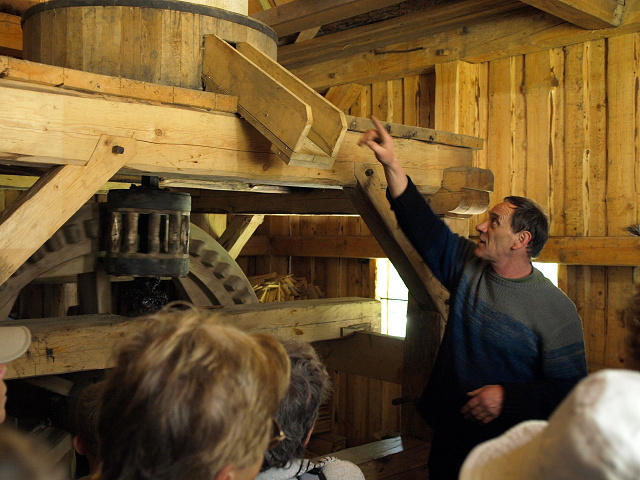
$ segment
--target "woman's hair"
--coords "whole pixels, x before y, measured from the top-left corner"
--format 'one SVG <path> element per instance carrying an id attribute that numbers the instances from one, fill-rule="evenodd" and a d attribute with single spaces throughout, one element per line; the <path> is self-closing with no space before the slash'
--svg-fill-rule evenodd
<path id="1" fill-rule="evenodd" d="M 522 231 L 529 231 L 531 234 L 531 239 L 527 247 L 527 251 L 530 258 L 537 258 L 540 254 L 549 237 L 549 222 L 547 217 L 539 205 L 527 198 L 516 196 L 506 196 L 503 201 L 513 204 L 516 208 L 511 217 L 511 229 L 513 233 L 518 233 Z"/>
<path id="2" fill-rule="evenodd" d="M 320 405 L 326 401 L 330 392 L 330 382 L 328 372 L 311 345 L 307 343 L 298 341 L 285 341 L 284 345 L 291 363 L 291 379 L 288 392 L 278 407 L 276 417 L 287 437 L 274 448 L 266 452 L 262 470 L 277 467 L 284 467 L 294 459 L 303 458 L 305 446 L 304 441 L 315 423 Z"/>
<path id="3" fill-rule="evenodd" d="M 13 428 L 5 425 L 0 428 L 0 480 L 61 480 L 66 478 L 61 468 L 50 459 L 45 447 L 40 442 Z"/>
<path id="4" fill-rule="evenodd" d="M 289 362 L 281 343 L 272 336 L 260 334 L 248 334 L 233 327 L 216 323 L 206 311 L 192 309 L 179 311 L 164 310 L 140 319 L 139 329 L 118 349 L 115 367 L 108 372 L 104 382 L 98 430 L 102 468 L 101 480 L 187 480 L 212 480 L 224 466 L 247 467 L 259 461 L 267 445 L 272 426 L 272 417 L 289 383 Z"/>

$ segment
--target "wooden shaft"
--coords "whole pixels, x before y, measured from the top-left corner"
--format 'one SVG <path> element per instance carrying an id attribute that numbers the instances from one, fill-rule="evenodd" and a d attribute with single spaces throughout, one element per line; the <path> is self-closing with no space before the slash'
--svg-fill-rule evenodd
<path id="1" fill-rule="evenodd" d="M 109 251 L 116 253 L 120 252 L 121 245 L 122 225 L 123 221 L 121 212 L 115 211 L 111 213 L 111 220 L 109 236 Z"/>
<path id="2" fill-rule="evenodd" d="M 123 249 L 124 253 L 133 253 L 137 252 L 138 248 L 138 233 L 139 213 L 135 212 L 126 212 L 125 217 L 125 229 L 124 244 Z"/>
<path id="3" fill-rule="evenodd" d="M 160 235 L 161 215 L 157 213 L 149 214 L 148 243 L 148 249 L 149 253 L 160 253 Z"/>

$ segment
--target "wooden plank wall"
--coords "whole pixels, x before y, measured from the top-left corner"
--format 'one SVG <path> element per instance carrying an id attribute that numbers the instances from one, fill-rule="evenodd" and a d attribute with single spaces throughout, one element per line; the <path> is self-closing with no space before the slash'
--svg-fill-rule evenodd
<path id="1" fill-rule="evenodd" d="M 638 129 L 640 122 L 639 100 L 637 86 L 640 79 L 640 34 L 632 34 L 488 62 L 486 84 L 480 116 L 486 119 L 486 153 L 478 158 L 478 166 L 492 170 L 496 176 L 492 204 L 510 194 L 532 197 L 549 212 L 552 236 L 625 236 L 625 227 L 640 222 L 640 166 Z M 621 321 L 622 311 L 629 303 L 633 289 L 634 267 L 578 266 L 560 267 L 560 285 L 576 304 L 584 322 L 588 364 L 591 369 L 619 366 L 618 351 L 624 332 Z M 483 219 L 472 219 L 472 226 Z"/>

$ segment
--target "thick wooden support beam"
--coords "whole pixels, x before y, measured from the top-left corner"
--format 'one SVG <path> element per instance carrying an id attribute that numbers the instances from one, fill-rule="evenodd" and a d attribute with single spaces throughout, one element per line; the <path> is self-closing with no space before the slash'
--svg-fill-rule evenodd
<path id="1" fill-rule="evenodd" d="M 23 165 L 85 165 L 101 135 L 129 136 L 138 140 L 136 155 L 119 173 L 217 181 L 234 181 L 261 185 L 323 187 L 337 188 L 354 182 L 354 164 L 371 161 L 370 151 L 357 145 L 361 133 L 348 131 L 330 171 L 287 165 L 271 152 L 271 144 L 243 120 L 229 114 L 163 105 L 151 105 L 147 102 L 90 94 L 29 83 L 0 79 L 0 103 L 4 106 L 0 122 L 0 161 Z M 444 169 L 455 166 L 471 165 L 473 153 L 469 149 L 398 138 L 396 142 L 396 150 L 404 166 L 422 193 L 431 195 L 440 189 Z"/>
<path id="2" fill-rule="evenodd" d="M 220 244 L 229 254 L 234 259 L 236 259 L 257 228 L 264 222 L 264 215 L 237 215 L 232 220 L 218 240 Z"/>
<path id="3" fill-rule="evenodd" d="M 428 478 L 427 462 L 431 444 L 420 439 L 408 436 L 403 436 L 378 441 L 339 451 L 331 454 L 342 460 L 350 461 L 359 466 L 367 480 L 402 479 Z"/>
<path id="4" fill-rule="evenodd" d="M 120 77 L 115 77 L 55 66 L 48 65 L 7 57 L 0 56 L 0 71 L 2 71 L 2 78 L 51 86 L 58 88 L 111 95 L 174 105 L 178 105 L 222 112 L 237 113 L 237 97 L 168 85 L 157 84 Z"/>
<path id="5" fill-rule="evenodd" d="M 54 168 L 41 177 L 26 193 L 4 210 L 0 219 L 0 284 L 2 284 L 82 206 L 90 199 L 92 195 L 128 161 L 134 157 L 136 152 L 136 141 L 130 138 L 102 136 L 85 166 L 70 165 Z"/>
<path id="6" fill-rule="evenodd" d="M 327 369 L 366 377 L 397 384 L 402 384 L 402 367 L 404 347 L 404 339 L 387 335 L 372 333 L 356 332 L 343 338 L 314 342 L 314 347 L 322 359 Z"/>
<path id="7" fill-rule="evenodd" d="M 238 97 L 240 113 L 275 146 L 285 162 L 291 165 L 330 169 L 346 132 L 346 121 L 343 113 L 277 63 L 247 43 L 239 43 L 236 49 L 215 35 L 206 35 L 205 40 L 205 51 L 203 61 L 203 75 L 223 91 Z M 228 68 L 218 68 L 221 60 Z"/>
<path id="8" fill-rule="evenodd" d="M 288 193 L 272 194 L 183 189 L 180 190 L 192 194 L 192 212 L 209 213 L 303 215 L 342 215 L 349 216 L 358 214 L 357 210 L 341 189 L 308 189 L 293 189 Z M 472 188 L 473 183 L 468 187 L 455 188 L 447 186 L 447 182 L 452 181 L 453 176 L 448 176 L 448 180 L 443 179 L 443 188 L 430 195 L 424 195 L 427 201 L 436 214 L 443 215 L 451 212 L 460 215 L 469 215 L 485 212 L 489 204 L 489 192 Z M 471 167 L 465 167 L 470 181 L 478 169 Z M 444 175 L 449 175 L 454 172 L 447 169 Z M 480 177 L 486 178 L 485 172 Z"/>
<path id="9" fill-rule="evenodd" d="M 144 321 L 113 315 L 84 315 L 80 316 L 24 320 L 19 323 L 28 327 L 32 333 L 32 344 L 24 355 L 10 363 L 6 378 L 25 377 L 66 373 L 76 371 L 109 368 L 112 364 L 112 349 L 118 340 L 131 332 L 144 327 Z M 242 329 L 272 334 L 282 339 L 296 338 L 310 342 L 341 337 L 342 328 L 365 325 L 373 331 L 380 331 L 380 303 L 376 300 L 357 298 L 330 299 L 295 301 L 253 305 L 240 305 L 211 310 L 211 320 L 235 325 Z"/>
<path id="10" fill-rule="evenodd" d="M 428 267 L 399 228 L 394 214 L 391 210 L 384 192 L 380 187 L 379 175 L 365 165 L 359 165 L 356 169 L 355 174 L 358 184 L 353 188 L 345 188 L 346 193 L 360 212 L 361 216 L 394 265 L 412 295 L 418 303 L 428 309 L 434 309 L 446 317 L 448 309 L 444 302 L 448 297 L 448 293 L 432 274 Z"/>
<path id="11" fill-rule="evenodd" d="M 640 238 L 633 236 L 625 237 L 550 237 L 542 251 L 540 257 L 535 261 L 575 265 L 630 266 L 634 267 L 640 265 Z"/>
<path id="12" fill-rule="evenodd" d="M 317 90 L 348 83 L 369 83 L 395 79 L 430 72 L 434 65 L 455 60 L 477 63 L 561 47 L 573 44 L 637 32 L 640 28 L 640 9 L 637 4 L 627 4 L 623 23 L 619 26 L 595 30 L 587 30 L 517 1 L 505 2 L 478 0 L 458 0 L 423 10 L 424 14 L 441 20 L 434 22 L 428 19 L 410 28 L 397 28 L 395 19 L 316 38 L 307 42 L 279 47 L 278 60 L 300 79 Z M 420 20 L 419 15 L 411 15 L 411 21 Z M 464 28 L 464 35 L 460 35 L 460 28 Z M 452 7 L 460 12 L 451 13 Z"/>
<path id="13" fill-rule="evenodd" d="M 325 93 L 325 98 L 338 108 L 344 112 L 348 111 L 359 96 L 365 86 L 363 85 L 353 83 L 332 87 Z"/>
<path id="14" fill-rule="evenodd" d="M 624 1 L 614 0 L 520 0 L 525 3 L 551 14 L 577 26 L 587 29 L 596 29 L 616 26 L 620 25 L 624 9 Z"/>
<path id="15" fill-rule="evenodd" d="M 285 36 L 318 26 L 324 25 L 399 3 L 401 0 L 324 0 L 320 2 L 316 0 L 296 0 L 256 13 L 251 16 L 265 23 L 275 30 L 278 36 Z"/>
<path id="16" fill-rule="evenodd" d="M 325 257 L 342 258 L 387 258 L 386 253 L 373 236 L 316 236 L 312 237 L 292 236 L 275 236 L 268 238 L 264 236 L 254 236 L 247 243 L 240 255 L 261 255 Z M 640 243 L 637 237 L 550 237 L 541 254 L 535 261 L 546 263 L 557 263 L 567 265 L 636 266 L 640 265 Z M 477 242 L 477 237 L 471 237 L 472 241 Z"/>

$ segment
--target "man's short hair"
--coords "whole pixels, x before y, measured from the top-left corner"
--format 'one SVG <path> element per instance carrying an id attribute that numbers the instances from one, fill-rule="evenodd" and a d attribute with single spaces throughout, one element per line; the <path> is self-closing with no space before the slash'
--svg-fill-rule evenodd
<path id="1" fill-rule="evenodd" d="M 511 218 L 511 229 L 513 233 L 518 233 L 522 231 L 529 231 L 532 237 L 527 247 L 527 252 L 530 258 L 534 258 L 538 257 L 547 241 L 549 236 L 549 222 L 547 217 L 539 205 L 527 198 L 518 196 L 506 196 L 503 201 L 510 203 L 516 207 Z"/>
<path id="2" fill-rule="evenodd" d="M 262 470 L 285 467 L 292 460 L 303 458 L 305 448 L 304 441 L 315 423 L 320 405 L 327 400 L 330 392 L 330 381 L 328 373 L 313 347 L 308 343 L 294 340 L 284 341 L 284 346 L 289 356 L 291 364 L 291 379 L 288 392 L 278 408 L 275 416 L 287 437 L 274 448 L 266 452 Z"/>
<path id="3" fill-rule="evenodd" d="M 83 445 L 85 452 L 97 458 L 99 449 L 98 446 L 97 431 L 99 416 L 98 408 L 101 400 L 100 398 L 103 384 L 99 382 L 86 386 L 82 391 L 77 401 L 75 416 L 75 435 L 79 438 Z"/>
<path id="4" fill-rule="evenodd" d="M 130 480 L 144 478 L 159 480 L 211 480 L 226 466 L 247 467 L 259 462 L 267 445 L 273 426 L 272 417 L 289 384 L 289 361 L 281 343 L 271 335 L 246 333 L 231 326 L 216 323 L 206 311 L 193 309 L 185 311 L 162 311 L 136 320 L 139 329 L 118 349 L 115 367 L 108 371 L 103 391 L 98 431 L 100 443 L 100 457 L 103 462 L 101 480 Z"/>

